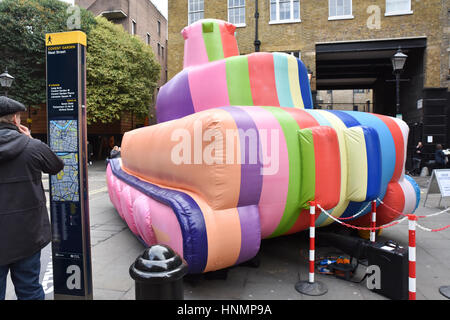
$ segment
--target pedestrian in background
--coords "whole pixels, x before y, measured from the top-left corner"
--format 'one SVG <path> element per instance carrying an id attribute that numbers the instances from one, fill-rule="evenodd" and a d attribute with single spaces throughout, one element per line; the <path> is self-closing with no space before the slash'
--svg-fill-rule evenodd
<path id="1" fill-rule="evenodd" d="M 46 203 L 46 199 L 42 183 L 42 172 L 54 175 L 63 169 L 64 163 L 48 146 L 39 140 L 32 138 L 30 132 L 26 126 L 21 125 L 20 112 L 27 111 L 24 105 L 12 99 L 1 96 L 0 101 L 0 300 L 5 300 L 7 276 L 11 271 L 11 277 L 18 300 L 43 300 L 45 296 L 42 286 L 39 282 L 41 250 L 51 241 L 51 228 Z"/>
<path id="2" fill-rule="evenodd" d="M 119 158 L 121 157 L 121 148 L 117 146 L 113 146 L 115 147 L 111 150 L 110 155 L 109 159 L 110 157 L 110 159 Z"/>
<path id="3" fill-rule="evenodd" d="M 441 169 L 445 168 L 446 164 L 446 157 L 443 151 L 443 147 L 441 144 L 437 144 L 436 146 L 435 157 L 435 169 Z"/>
<path id="4" fill-rule="evenodd" d="M 89 141 L 88 139 L 87 144 L 88 160 L 88 164 L 89 166 L 92 165 L 93 149 L 92 145 Z"/>
<path id="5" fill-rule="evenodd" d="M 421 141 L 419 141 L 415 149 L 415 152 L 413 156 L 413 167 L 412 174 L 415 175 L 419 175 L 421 166 L 422 158 L 423 145 Z"/>

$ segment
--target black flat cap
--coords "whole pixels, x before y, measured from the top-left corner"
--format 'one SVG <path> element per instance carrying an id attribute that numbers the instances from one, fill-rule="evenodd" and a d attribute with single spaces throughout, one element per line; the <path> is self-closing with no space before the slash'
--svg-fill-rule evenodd
<path id="1" fill-rule="evenodd" d="M 26 107 L 21 103 L 19 102 L 4 96 L 0 96 L 0 117 L 3 116 L 16 113 L 26 111 Z"/>

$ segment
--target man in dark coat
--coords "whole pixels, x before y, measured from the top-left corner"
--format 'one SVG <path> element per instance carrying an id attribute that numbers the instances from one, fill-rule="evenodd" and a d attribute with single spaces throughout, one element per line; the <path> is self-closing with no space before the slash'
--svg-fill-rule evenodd
<path id="1" fill-rule="evenodd" d="M 422 159 L 423 145 L 421 141 L 419 141 L 417 146 L 416 147 L 415 152 L 412 159 L 413 161 L 413 165 L 414 165 L 413 169 L 411 173 L 414 175 L 416 174 L 418 175 L 420 174 L 421 164 Z"/>
<path id="2" fill-rule="evenodd" d="M 45 295 L 39 281 L 41 249 L 45 247 L 51 240 L 51 230 L 45 195 L 42 183 L 42 172 L 55 175 L 64 168 L 64 163 L 48 146 L 39 140 L 32 138 L 28 128 L 20 124 L 20 112 L 27 110 L 21 103 L 6 97 L 0 97 L 0 301 L 5 299 L 7 273 L 11 271 L 11 276 L 18 299 L 44 299 Z"/>

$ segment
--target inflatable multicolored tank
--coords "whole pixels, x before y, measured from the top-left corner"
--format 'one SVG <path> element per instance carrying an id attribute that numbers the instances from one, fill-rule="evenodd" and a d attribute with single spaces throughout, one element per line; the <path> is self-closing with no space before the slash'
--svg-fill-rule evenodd
<path id="1" fill-rule="evenodd" d="M 354 225 L 369 226 L 369 214 L 351 218 L 374 199 L 382 199 L 384 204 L 377 208 L 377 225 L 383 225 L 398 218 L 398 212 L 412 213 L 419 203 L 419 190 L 414 181 L 404 174 L 408 127 L 402 120 L 382 115 L 358 112 L 312 110 L 311 92 L 306 69 L 302 61 L 284 53 L 256 53 L 240 56 L 234 35 L 235 27 L 226 21 L 200 20 L 181 31 L 185 41 L 184 69 L 160 89 L 157 102 L 158 124 L 125 133 L 122 143 L 122 158 L 110 160 L 107 171 L 109 193 L 112 202 L 133 233 L 149 245 L 156 243 L 167 244 L 184 257 L 188 264 L 190 273 L 202 273 L 232 266 L 253 258 L 259 250 L 261 239 L 284 235 L 307 229 L 309 225 L 309 201 L 315 200 L 335 217 L 347 217 Z M 318 211 L 316 226 L 325 226 L 334 221 Z"/>

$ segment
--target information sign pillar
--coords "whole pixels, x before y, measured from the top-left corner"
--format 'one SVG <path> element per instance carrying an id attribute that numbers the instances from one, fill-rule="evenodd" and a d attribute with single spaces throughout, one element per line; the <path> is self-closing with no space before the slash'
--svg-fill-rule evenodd
<path id="1" fill-rule="evenodd" d="M 71 299 L 92 299 L 92 271 L 90 245 L 90 234 L 87 169 L 87 141 L 86 104 L 86 35 L 80 31 L 47 34 L 45 40 L 46 44 L 48 139 L 49 146 L 65 163 L 64 169 L 59 174 L 50 177 L 49 185 L 50 209 L 52 225 L 52 252 L 54 291 L 54 300 Z"/>

